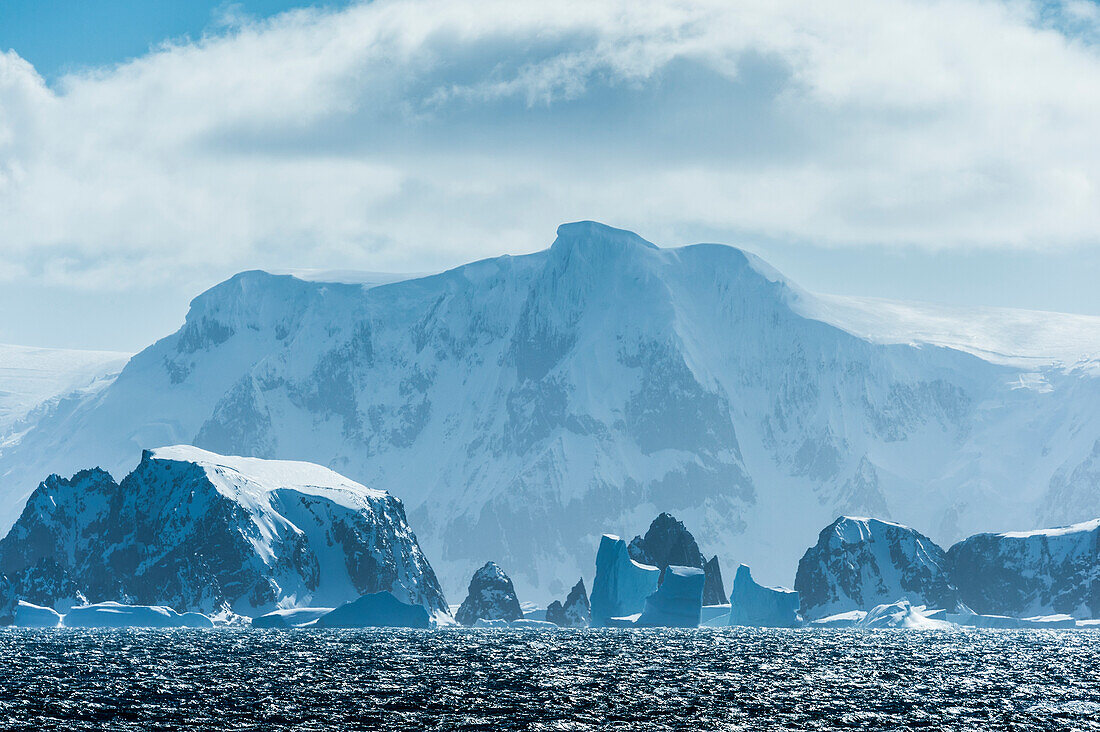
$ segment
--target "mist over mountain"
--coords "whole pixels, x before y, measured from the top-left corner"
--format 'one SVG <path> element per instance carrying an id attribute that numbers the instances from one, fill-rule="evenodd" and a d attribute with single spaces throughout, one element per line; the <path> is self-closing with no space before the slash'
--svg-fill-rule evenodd
<path id="1" fill-rule="evenodd" d="M 220 454 L 318 462 L 364 485 L 400 496 L 417 537 L 449 596 L 460 597 L 472 572 L 490 559 L 506 566 L 524 600 L 563 596 L 580 576 L 591 576 L 597 540 L 605 530 L 629 536 L 660 511 L 672 511 L 725 566 L 748 563 L 762 583 L 789 583 L 799 558 L 818 531 L 841 514 L 870 515 L 918 526 L 942 546 L 976 532 L 1029 528 L 1100 516 L 1100 384 L 1086 334 L 1100 333 L 1100 319 L 987 310 L 972 319 L 884 302 L 818 297 L 802 291 L 757 258 L 730 246 L 704 244 L 663 250 L 626 231 L 583 221 L 561 226 L 552 247 L 536 254 L 483 260 L 437 275 L 381 284 L 334 282 L 254 271 L 242 273 L 195 298 L 183 327 L 133 357 L 113 384 L 58 399 L 19 434 L 0 439 L 0 528 L 8 529 L 42 478 L 98 465 L 117 477 L 131 471 L 147 448 L 188 443 Z"/>

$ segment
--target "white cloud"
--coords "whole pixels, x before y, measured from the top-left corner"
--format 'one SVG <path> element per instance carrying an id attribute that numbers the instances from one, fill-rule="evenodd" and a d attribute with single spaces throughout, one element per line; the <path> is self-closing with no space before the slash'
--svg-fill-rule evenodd
<path id="1" fill-rule="evenodd" d="M 128 64 L 69 76 L 50 89 L 16 52 L 0 56 L 0 275 L 107 288 L 162 278 L 202 279 L 253 266 L 416 270 L 545 245 L 559 221 L 588 217 L 668 235 L 692 226 L 828 245 L 865 244 L 965 247 L 1059 248 L 1100 243 L 1100 59 L 1096 5 L 1077 0 L 1058 5 L 970 0 L 639 2 L 516 3 L 502 0 L 380 1 L 339 11 L 298 11 L 260 22 L 235 17 L 224 35 L 189 45 L 170 45 Z"/>

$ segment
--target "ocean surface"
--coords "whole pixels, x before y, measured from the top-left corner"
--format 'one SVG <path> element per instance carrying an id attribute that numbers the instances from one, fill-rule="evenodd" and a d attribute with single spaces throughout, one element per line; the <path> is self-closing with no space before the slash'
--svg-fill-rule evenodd
<path id="1" fill-rule="evenodd" d="M 161 630 L 157 631 L 23 630 L 0 630 L 0 729 L 160 730 L 165 729 L 242 730 L 392 729 L 397 730 L 715 730 L 1100 729 L 1100 631 L 972 631 L 958 632 L 708 629 L 693 631 L 353 631 Z"/>

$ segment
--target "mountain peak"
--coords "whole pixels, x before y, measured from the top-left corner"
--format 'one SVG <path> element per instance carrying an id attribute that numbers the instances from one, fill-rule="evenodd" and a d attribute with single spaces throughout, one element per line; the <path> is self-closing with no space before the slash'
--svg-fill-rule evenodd
<path id="1" fill-rule="evenodd" d="M 642 247 L 648 249 L 657 250 L 657 246 L 630 231 L 616 228 L 594 221 L 579 221 L 560 225 L 557 230 L 557 237 L 551 249 L 570 248 L 581 246 L 588 248 L 613 246 L 622 248 L 629 247 Z"/>

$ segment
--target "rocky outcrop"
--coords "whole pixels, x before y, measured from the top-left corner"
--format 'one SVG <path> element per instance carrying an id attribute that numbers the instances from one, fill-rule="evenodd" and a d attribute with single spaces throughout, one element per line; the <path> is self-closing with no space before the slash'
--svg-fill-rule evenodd
<path id="1" fill-rule="evenodd" d="M 841 517 L 821 531 L 816 545 L 807 550 L 799 563 L 795 581 L 795 590 L 799 592 L 803 617 L 810 620 L 852 610 L 863 610 L 905 599 L 916 605 L 954 610 L 960 598 L 949 577 L 944 551 L 927 537 L 912 529 L 895 523 L 866 518 Z"/>
<path id="2" fill-rule="evenodd" d="M 658 627 L 691 628 L 699 627 L 704 583 L 704 575 L 702 570 L 694 567 L 683 567 L 671 565 L 666 569 L 664 580 L 655 593 L 646 598 L 644 609 L 636 624 L 640 627 Z"/>
<path id="3" fill-rule="evenodd" d="M 750 569 L 747 565 L 741 564 L 735 576 L 730 602 L 729 626 L 771 627 L 788 628 L 802 626 L 802 619 L 799 614 L 800 605 L 799 592 L 783 588 L 761 586 L 753 580 Z"/>
<path id="4" fill-rule="evenodd" d="M 546 621 L 562 627 L 586 627 L 590 624 L 591 614 L 589 599 L 582 578 L 570 591 L 564 603 L 555 600 L 546 608 Z"/>
<path id="5" fill-rule="evenodd" d="M 2 574 L 0 574 L 0 626 L 9 625 L 14 621 L 18 601 L 13 588 L 9 580 Z"/>
<path id="6" fill-rule="evenodd" d="M 705 574 L 704 591 L 704 604 L 721 604 L 726 601 L 725 592 L 717 555 L 706 561 L 693 535 L 688 531 L 683 522 L 668 513 L 661 513 L 653 521 L 644 536 L 635 536 L 628 548 L 630 558 L 639 563 L 659 567 L 662 582 L 666 568 L 671 565 L 702 568 Z"/>
<path id="7" fill-rule="evenodd" d="M 661 571 L 658 567 L 642 564 L 630 558 L 626 542 L 615 535 L 602 535 L 596 559 L 596 572 L 591 595 L 591 626 L 596 627 L 606 627 L 613 618 L 624 617 L 641 613 L 645 607 L 646 599 L 657 590 Z"/>
<path id="8" fill-rule="evenodd" d="M 499 620 L 512 621 L 523 617 L 523 613 L 514 588 L 513 582 L 495 562 L 488 562 L 476 572 L 470 582 L 467 596 L 454 617 L 461 625 L 472 626 L 479 620 Z"/>
<path id="9" fill-rule="evenodd" d="M 946 554 L 947 566 L 964 604 L 977 613 L 1021 617 L 1057 614 L 1067 614 L 1079 618 L 1100 618 L 1100 519 L 1062 528 L 1034 531 L 975 535 L 952 546 Z"/>
<path id="10" fill-rule="evenodd" d="M 40 605 L 52 606 L 119 601 L 209 613 L 228 612 L 252 616 L 291 603 L 332 607 L 370 592 L 391 591 L 400 599 L 424 606 L 429 613 L 446 614 L 446 603 L 431 567 L 418 545 L 399 500 L 384 492 L 371 490 L 325 468 L 313 464 L 221 456 L 192 447 L 180 446 L 145 452 L 138 467 L 118 484 L 103 470 L 84 470 L 68 480 L 52 475 L 32 495 L 18 522 L 0 543 L 0 571 L 7 574 L 19 598 Z"/>
<path id="11" fill-rule="evenodd" d="M 726 597 L 723 579 L 717 555 L 715 555 L 703 565 L 704 577 L 704 586 L 703 601 L 704 605 L 715 605 L 725 603 Z"/>

